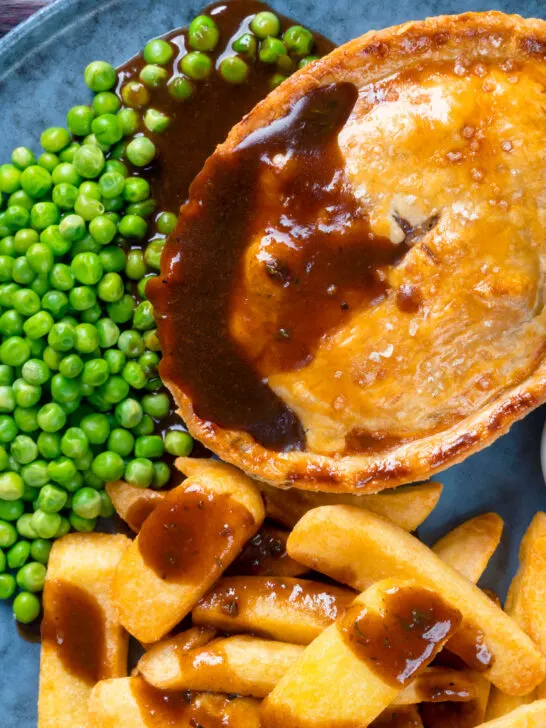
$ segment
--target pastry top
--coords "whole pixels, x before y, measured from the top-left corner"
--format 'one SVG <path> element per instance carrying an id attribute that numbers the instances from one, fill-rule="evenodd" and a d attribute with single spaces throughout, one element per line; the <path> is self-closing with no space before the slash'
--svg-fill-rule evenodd
<path id="1" fill-rule="evenodd" d="M 237 125 L 198 175 L 162 261 L 162 280 L 150 287 L 164 347 L 162 372 L 192 433 L 224 459 L 269 483 L 321 490 L 369 492 L 425 478 L 490 443 L 546 397 L 544 284 L 546 173 L 546 22 L 491 12 L 434 18 L 370 33 L 343 46 L 288 79 Z"/>

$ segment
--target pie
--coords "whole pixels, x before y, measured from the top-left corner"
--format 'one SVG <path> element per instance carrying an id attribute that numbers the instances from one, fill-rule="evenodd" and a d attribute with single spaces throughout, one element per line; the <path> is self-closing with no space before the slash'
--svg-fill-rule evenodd
<path id="1" fill-rule="evenodd" d="M 371 492 L 426 478 L 493 442 L 517 420 L 546 400 L 546 314 L 544 310 L 546 238 L 546 22 L 489 12 L 432 18 L 366 34 L 313 63 L 283 83 L 234 128 L 197 177 L 163 257 L 161 276 L 148 288 L 158 316 L 164 356 L 160 370 L 192 434 L 223 459 L 272 485 L 339 492 Z"/>

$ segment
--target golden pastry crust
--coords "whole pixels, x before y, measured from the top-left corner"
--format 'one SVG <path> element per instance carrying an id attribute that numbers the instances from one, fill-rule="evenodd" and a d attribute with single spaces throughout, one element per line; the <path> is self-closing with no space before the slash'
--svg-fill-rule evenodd
<path id="1" fill-rule="evenodd" d="M 295 371 L 279 371 L 268 377 L 268 385 L 299 416 L 307 435 L 306 451 L 275 452 L 261 445 L 245 431 L 225 429 L 196 415 L 190 398 L 172 381 L 167 381 L 191 433 L 223 459 L 270 484 L 313 490 L 366 493 L 424 479 L 490 444 L 532 409 L 546 400 L 546 315 L 542 313 L 546 220 L 543 210 L 546 191 L 544 113 L 546 105 L 546 22 L 490 12 L 433 18 L 367 34 L 345 45 L 285 81 L 236 126 L 214 155 L 230 155 L 250 133 L 287 114 L 296 101 L 318 87 L 341 81 L 354 84 L 359 92 L 357 102 L 338 138 L 352 190 L 366 208 L 372 232 L 398 243 L 414 235 L 408 255 L 387 271 L 390 292 L 379 305 L 354 313 L 348 323 L 327 334 L 309 364 Z M 262 283 L 252 266 L 259 235 L 244 256 L 248 301 Z M 233 334 L 245 348 L 244 312 L 234 310 L 231 325 Z M 409 310 L 398 303 L 407 284 L 418 289 L 418 304 Z M 370 435 L 378 447 L 359 446 L 359 434 Z"/>

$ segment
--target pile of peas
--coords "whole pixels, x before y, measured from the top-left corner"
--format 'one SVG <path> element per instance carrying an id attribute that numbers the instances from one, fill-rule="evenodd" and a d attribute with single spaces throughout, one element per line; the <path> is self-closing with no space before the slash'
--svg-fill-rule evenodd
<path id="1" fill-rule="evenodd" d="M 162 420 L 170 413 L 172 403 L 157 374 L 160 346 L 151 303 L 146 298 L 146 282 L 159 271 L 163 243 L 178 219 L 169 211 L 158 212 L 145 176 L 133 172 L 153 163 L 157 148 L 145 132 L 157 128 L 158 118 L 150 109 L 142 118 L 136 109 L 123 106 L 113 90 L 117 80 L 115 68 L 99 60 L 86 67 L 84 79 L 95 95 L 91 106 L 76 106 L 67 113 L 67 128 L 55 127 L 45 130 L 39 139 L 44 152 L 37 157 L 28 147 L 14 149 L 10 163 L 0 165 L 0 599 L 12 599 L 16 620 L 27 624 L 37 619 L 52 541 L 70 531 L 93 532 L 99 518 L 113 516 L 113 506 L 103 486 L 122 478 L 135 486 L 160 488 L 168 483 L 171 472 L 163 454 L 188 455 L 194 443 L 186 431 L 171 429 L 162 437 Z M 154 215 L 158 234 L 145 246 L 150 216 Z M 147 45 L 148 56 L 158 42 Z"/>
<path id="2" fill-rule="evenodd" d="M 255 15 L 250 24 L 250 30 L 234 40 L 231 47 L 234 53 L 223 57 L 216 70 L 228 83 L 241 84 L 247 80 L 251 65 L 256 59 L 275 68 L 276 72 L 271 76 L 270 83 L 272 88 L 283 82 L 291 73 L 318 58 L 310 54 L 315 44 L 313 34 L 307 29 L 298 25 L 290 26 L 280 38 L 281 26 L 279 18 L 268 10 Z M 189 24 L 188 43 L 191 49 L 180 60 L 180 70 L 183 75 L 174 77 L 167 84 L 172 97 L 184 100 L 191 97 L 195 90 L 195 83 L 207 80 L 214 71 L 214 62 L 209 54 L 215 50 L 220 38 L 219 30 L 213 19 L 205 15 L 199 15 Z M 144 55 L 147 64 L 141 71 L 140 80 L 144 86 L 153 87 L 167 82 L 167 72 L 161 66 L 169 61 L 172 56 L 172 48 L 163 39 L 150 43 Z M 137 81 L 126 89 L 125 104 L 134 105 L 134 95 L 140 96 L 139 103 L 145 103 L 146 91 Z M 151 120 L 153 124 L 169 122 L 158 117 Z"/>

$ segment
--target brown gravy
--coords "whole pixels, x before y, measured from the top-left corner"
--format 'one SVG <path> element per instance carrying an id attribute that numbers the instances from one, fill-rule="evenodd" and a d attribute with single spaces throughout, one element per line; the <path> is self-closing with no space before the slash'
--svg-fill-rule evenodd
<path id="1" fill-rule="evenodd" d="M 468 702 L 424 703 L 420 705 L 420 714 L 424 728 L 473 728 L 482 723 L 484 717 L 482 708 L 478 700 L 472 700 Z"/>
<path id="2" fill-rule="evenodd" d="M 265 524 L 256 535 L 248 541 L 240 554 L 227 571 L 225 575 L 278 576 L 289 575 L 291 565 L 298 567 L 287 554 L 286 546 L 289 533 Z M 297 572 L 301 574 L 301 567 Z"/>
<path id="3" fill-rule="evenodd" d="M 386 682 L 396 687 L 405 686 L 425 667 L 429 664 L 446 641 L 460 625 L 461 619 L 460 612 L 449 605 L 431 590 L 414 587 L 399 587 L 390 590 L 385 594 L 383 615 L 371 611 L 359 604 L 350 607 L 339 623 L 340 632 L 354 653 Z"/>
<path id="4" fill-rule="evenodd" d="M 59 580 L 52 580 L 47 582 L 44 599 L 46 606 L 42 628 L 42 644 L 52 644 L 67 670 L 91 687 L 100 680 L 111 677 L 107 661 L 104 611 L 96 599 L 87 591 L 67 582 Z"/>
<path id="5" fill-rule="evenodd" d="M 139 550 L 146 564 L 162 579 L 174 582 L 199 583 L 212 570 L 224 568 L 223 560 L 232 553 L 235 533 L 251 529 L 254 519 L 247 509 L 227 494 L 216 494 L 194 485 L 186 490 L 182 488 L 171 491 L 166 500 L 157 506 L 143 525 L 138 538 Z"/>
<path id="6" fill-rule="evenodd" d="M 226 615 L 236 617 L 240 611 L 246 608 L 248 600 L 254 601 L 256 596 L 265 598 L 270 606 L 286 604 L 323 622 L 325 627 L 332 623 L 339 617 L 343 610 L 354 598 L 354 594 L 349 590 L 313 581 L 276 578 L 265 578 L 225 577 L 200 601 L 199 606 L 216 607 Z"/>
<path id="7" fill-rule="evenodd" d="M 474 670 L 483 672 L 490 668 L 494 659 L 485 642 L 485 637 L 483 633 L 479 628 L 467 623 L 463 623 L 456 635 L 450 642 L 449 646 L 452 651 L 463 660 L 466 665 Z"/>
<path id="8" fill-rule="evenodd" d="M 250 134 L 232 154 L 212 157 L 194 183 L 190 202 L 183 209 L 178 227 L 167 243 L 162 262 L 162 277 L 151 284 L 148 292 L 158 314 L 164 354 L 160 374 L 190 396 L 198 417 L 226 427 L 245 430 L 267 448 L 285 451 L 304 448 L 304 435 L 297 417 L 268 386 L 266 377 L 278 371 L 298 368 L 309 362 L 322 335 L 343 320 L 354 307 L 376 303 L 386 291 L 380 268 L 401 259 L 407 248 L 372 236 L 367 220 L 345 182 L 342 156 L 336 139 L 356 101 L 357 91 L 351 84 L 341 83 L 315 89 L 296 102 L 287 115 Z M 254 234 L 265 229 L 260 251 L 269 293 L 257 312 L 244 297 L 243 257 Z M 262 338 L 258 354 L 252 361 L 233 338 L 229 325 L 233 311 Z M 263 201 L 266 186 L 274 188 L 270 200 Z M 278 172 L 275 159 L 290 159 Z"/>

